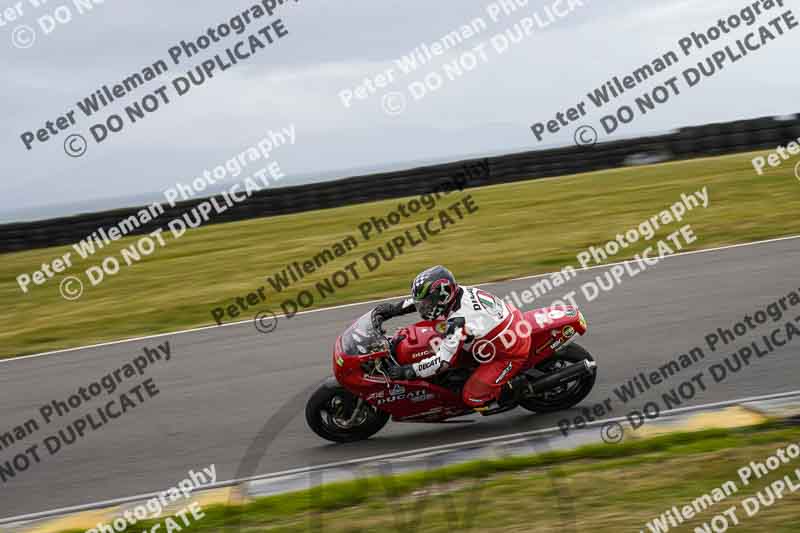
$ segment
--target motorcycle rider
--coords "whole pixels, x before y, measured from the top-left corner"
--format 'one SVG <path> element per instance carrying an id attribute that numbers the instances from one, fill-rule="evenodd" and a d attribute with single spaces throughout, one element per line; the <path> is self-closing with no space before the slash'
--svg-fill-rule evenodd
<path id="1" fill-rule="evenodd" d="M 430 377 L 452 366 L 463 349 L 470 350 L 480 364 L 465 384 L 462 391 L 463 402 L 477 411 L 486 410 L 495 399 L 503 406 L 511 399 L 516 399 L 528 389 L 528 379 L 517 375 L 525 369 L 531 345 L 530 335 L 508 334 L 522 330 L 517 325 L 525 319 L 518 309 L 493 295 L 478 288 L 458 285 L 450 271 L 442 266 L 435 266 L 418 274 L 412 284 L 411 298 L 396 304 L 382 304 L 376 307 L 376 320 L 382 322 L 391 318 L 417 311 L 424 320 L 433 320 L 442 317 L 447 321 L 444 337 L 434 348 L 434 354 L 411 365 L 395 365 L 388 370 L 390 379 L 401 380 Z M 500 338 L 505 334 L 505 342 Z"/>

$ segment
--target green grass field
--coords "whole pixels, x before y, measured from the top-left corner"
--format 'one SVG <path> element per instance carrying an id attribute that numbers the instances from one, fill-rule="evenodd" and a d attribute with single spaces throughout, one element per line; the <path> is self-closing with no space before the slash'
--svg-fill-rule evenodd
<path id="1" fill-rule="evenodd" d="M 613 445 L 591 445 L 572 451 L 467 463 L 425 472 L 331 484 L 305 491 L 268 497 L 244 505 L 204 507 L 205 517 L 183 530 L 195 532 L 269 532 L 296 533 L 311 531 L 335 533 L 404 531 L 447 532 L 460 531 L 501 532 L 535 531 L 539 532 L 594 531 L 598 533 L 649 530 L 646 524 L 674 506 L 681 508 L 731 480 L 737 490 L 703 510 L 692 519 L 669 531 L 691 532 L 734 505 L 740 523 L 730 531 L 782 533 L 800 531 L 800 491 L 785 490 L 783 497 L 749 517 L 742 503 L 786 475 L 797 481 L 800 459 L 792 460 L 761 478 L 743 484 L 736 471 L 754 461 L 764 462 L 780 448 L 800 442 L 800 428 L 782 428 L 773 423 L 750 428 L 683 433 Z M 136 524 L 136 531 L 143 530 L 156 522 Z"/>
<path id="2" fill-rule="evenodd" d="M 233 299 L 265 285 L 267 302 L 237 317 L 243 321 L 265 307 L 280 313 L 280 302 L 315 284 L 428 217 L 422 212 L 367 242 L 359 236 L 357 225 L 373 216 L 386 216 L 401 199 L 206 227 L 190 231 L 178 241 L 167 237 L 167 246 L 92 288 L 82 272 L 111 254 L 120 257 L 120 250 L 139 238 L 121 240 L 89 260 L 78 263 L 64 275 L 78 275 L 87 287 L 81 300 L 70 302 L 59 296 L 59 276 L 23 295 L 14 278 L 72 249 L 68 246 L 3 255 L 0 269 L 0 320 L 5 326 L 0 334 L 0 358 L 212 324 L 211 308 L 232 304 Z M 602 244 L 664 209 L 686 194 L 707 186 L 710 192 L 710 208 L 694 210 L 685 217 L 698 237 L 692 249 L 800 234 L 800 185 L 789 163 L 759 178 L 749 163 L 754 154 L 739 155 L 611 170 L 561 178 L 499 185 L 451 193 L 440 200 L 437 210 L 470 193 L 479 209 L 436 236 L 370 273 L 360 264 L 360 279 L 314 305 L 320 307 L 404 294 L 417 271 L 440 262 L 450 268 L 461 282 L 476 283 L 556 270 L 562 266 L 576 264 L 575 255 L 588 246 Z M 282 294 L 276 294 L 265 280 L 290 262 L 307 259 L 349 235 L 356 236 L 359 246 Z M 647 245 L 640 242 L 612 259 L 630 258 Z M 673 224 L 658 232 L 658 239 L 676 230 L 682 224 Z"/>

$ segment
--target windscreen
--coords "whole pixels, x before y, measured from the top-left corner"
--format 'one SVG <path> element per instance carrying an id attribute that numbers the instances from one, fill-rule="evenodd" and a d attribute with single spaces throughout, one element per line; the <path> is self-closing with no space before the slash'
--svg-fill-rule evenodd
<path id="1" fill-rule="evenodd" d="M 375 327 L 372 320 L 373 310 L 360 317 L 357 321 L 348 328 L 342 336 L 342 348 L 345 353 L 351 355 L 363 355 L 388 350 L 388 343 L 382 332 Z"/>

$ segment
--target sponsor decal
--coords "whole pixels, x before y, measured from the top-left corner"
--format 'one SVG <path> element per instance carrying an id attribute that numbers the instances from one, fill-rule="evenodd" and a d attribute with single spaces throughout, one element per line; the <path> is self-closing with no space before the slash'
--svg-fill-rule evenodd
<path id="1" fill-rule="evenodd" d="M 558 309 L 553 309 L 548 312 L 548 317 L 553 320 L 557 320 L 563 318 L 568 315 L 562 310 Z"/>
<path id="2" fill-rule="evenodd" d="M 429 392 L 424 389 L 420 389 L 412 391 L 406 394 L 404 388 L 401 394 L 393 394 L 387 398 L 381 398 L 377 399 L 377 405 L 383 405 L 401 400 L 410 400 L 416 403 L 430 400 L 436 398 L 434 394 Z"/>
<path id="3" fill-rule="evenodd" d="M 432 393 L 422 390 L 409 394 L 409 399 L 413 402 L 417 403 L 429 400 L 435 399 L 436 395 Z"/>
<path id="4" fill-rule="evenodd" d="M 383 398 L 384 396 L 384 391 L 382 390 L 369 394 L 366 398 L 367 401 L 371 401 Z"/>
<path id="5" fill-rule="evenodd" d="M 428 361 L 419 363 L 419 371 L 425 370 L 439 365 L 441 362 L 441 358 L 442 357 L 438 356 Z"/>
<path id="6" fill-rule="evenodd" d="M 570 328 L 571 332 L 568 336 L 565 331 L 561 331 L 563 336 L 553 339 L 552 342 L 545 344 L 535 350 L 537 354 L 543 351 L 548 347 L 555 351 L 565 346 L 574 340 L 573 336 L 575 332 L 574 329 L 567 325 L 564 329 Z"/>
<path id="7" fill-rule="evenodd" d="M 503 302 L 493 295 L 487 292 L 481 290 L 477 290 L 476 293 L 478 301 L 488 313 L 495 315 L 502 319 L 504 313 L 504 306 Z"/>
<path id="8" fill-rule="evenodd" d="M 562 330 L 562 334 L 565 338 L 569 338 L 573 336 L 575 333 L 575 329 L 571 326 L 565 326 Z"/>
<path id="9" fill-rule="evenodd" d="M 568 308 L 565 313 L 567 317 L 575 317 L 578 313 L 578 311 L 574 308 Z"/>
<path id="10" fill-rule="evenodd" d="M 491 398 L 490 395 L 489 397 L 481 398 L 477 398 L 469 397 L 468 400 L 474 402 L 479 402 L 481 403 L 485 402 Z"/>
<path id="11" fill-rule="evenodd" d="M 434 326 L 435 331 L 441 334 L 445 334 L 445 333 L 447 329 L 447 323 L 445 322 L 439 322 Z"/>
<path id="12" fill-rule="evenodd" d="M 513 365 L 510 361 L 508 364 L 498 377 L 495 382 L 495 384 L 500 384 L 502 381 L 508 374 L 512 369 Z"/>
<path id="13" fill-rule="evenodd" d="M 472 304 L 473 310 L 477 311 L 481 311 L 482 309 L 476 298 L 475 291 L 475 289 L 471 288 L 467 290 L 467 292 L 470 298 L 470 300 Z"/>
<path id="14" fill-rule="evenodd" d="M 341 357 L 343 356 L 337 356 L 336 361 L 337 365 L 341 367 L 345 366 L 344 365 L 344 359 Z"/>
<path id="15" fill-rule="evenodd" d="M 579 322 L 581 326 L 584 330 L 587 329 L 587 323 L 584 316 L 583 316 L 582 312 L 578 312 Z"/>
<path id="16" fill-rule="evenodd" d="M 433 353 L 429 350 L 424 350 L 418 352 L 412 353 L 411 358 L 415 359 L 423 357 L 430 355 Z"/>
<path id="17" fill-rule="evenodd" d="M 405 389 L 403 386 L 399 385 L 394 385 L 394 386 L 391 390 L 390 395 L 397 395 L 405 393 Z"/>
<path id="18" fill-rule="evenodd" d="M 478 290 L 476 293 L 477 298 L 480 303 L 487 311 L 492 312 L 496 310 L 497 306 L 494 296 L 482 290 Z"/>

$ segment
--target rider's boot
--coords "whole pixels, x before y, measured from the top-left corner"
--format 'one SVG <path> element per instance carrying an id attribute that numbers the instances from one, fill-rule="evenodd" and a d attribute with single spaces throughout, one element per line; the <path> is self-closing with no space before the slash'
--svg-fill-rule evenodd
<path id="1" fill-rule="evenodd" d="M 483 414 L 491 414 L 500 409 L 506 409 L 517 405 L 521 399 L 525 398 L 531 391 L 530 383 L 525 376 L 517 376 L 504 385 L 495 399 L 490 400 L 483 404 L 472 408 L 475 412 Z"/>
<path id="2" fill-rule="evenodd" d="M 473 408 L 474 411 L 483 414 L 490 414 L 502 409 L 506 409 L 514 406 L 532 392 L 532 389 L 529 381 L 525 375 L 518 375 L 510 380 L 502 388 L 497 398 L 486 402 L 485 404 Z"/>
<path id="3" fill-rule="evenodd" d="M 498 400 L 501 405 L 512 402 L 517 403 L 533 392 L 529 381 L 525 374 L 520 374 L 511 379 L 503 388 Z"/>

